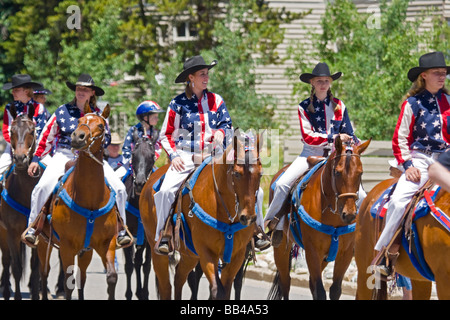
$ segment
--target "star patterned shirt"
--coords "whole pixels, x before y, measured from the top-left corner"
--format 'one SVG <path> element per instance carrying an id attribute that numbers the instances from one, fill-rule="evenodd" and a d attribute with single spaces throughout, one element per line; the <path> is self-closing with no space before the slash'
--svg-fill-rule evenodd
<path id="1" fill-rule="evenodd" d="M 8 143 L 10 143 L 10 126 L 13 120 L 14 120 L 10 112 L 11 106 L 13 103 L 16 109 L 17 116 L 28 113 L 28 109 L 32 106 L 34 107 L 34 111 L 33 120 L 35 124 L 36 137 L 39 138 L 41 132 L 46 122 L 49 118 L 50 114 L 47 110 L 42 104 L 35 101 L 32 99 L 25 104 L 20 101 L 15 101 L 6 105 L 4 112 L 3 121 L 3 125 L 2 130 L 4 139 Z"/>
<path id="2" fill-rule="evenodd" d="M 128 166 L 131 160 L 132 152 L 134 148 L 135 143 L 133 133 L 136 128 L 138 136 L 140 138 L 145 135 L 152 139 L 154 134 L 160 135 L 158 131 L 152 128 L 146 132 L 142 124 L 138 123 L 130 128 L 127 133 L 122 149 L 123 161 L 123 165 Z M 159 158 L 162 148 L 160 141 L 158 140 L 155 145 L 155 162 Z"/>
<path id="3" fill-rule="evenodd" d="M 416 150 L 423 151 L 428 153 L 432 152 L 442 153 L 448 148 L 450 141 L 450 96 L 441 90 L 434 95 L 425 90 L 418 94 L 407 99 L 403 102 L 397 124 L 394 133 L 392 143 L 394 156 L 399 164 L 403 166 L 405 170 L 412 166 L 412 160 L 411 151 Z"/>
<path id="4" fill-rule="evenodd" d="M 319 147 L 323 147 L 332 142 L 335 134 L 344 133 L 350 135 L 356 143 L 359 143 L 359 139 L 355 136 L 348 114 L 347 109 L 343 102 L 337 98 L 333 98 L 333 101 L 337 104 L 336 109 L 328 96 L 322 101 L 320 101 L 314 96 L 313 106 L 315 111 L 313 114 L 307 110 L 310 103 L 310 97 L 300 103 L 298 110 L 302 140 L 307 145 Z"/>
<path id="5" fill-rule="evenodd" d="M 200 152 L 212 143 L 215 132 L 221 130 L 225 137 L 232 127 L 232 122 L 224 101 L 222 97 L 217 94 L 205 90 L 200 99 L 194 95 L 189 100 L 185 93 L 180 94 L 171 101 L 167 110 L 166 116 L 160 132 L 160 137 L 161 143 L 171 160 L 178 155 L 176 151 L 180 149 L 190 152 Z"/>
<path id="6" fill-rule="evenodd" d="M 80 111 L 78 107 L 69 103 L 59 106 L 47 122 L 44 127 L 41 135 L 38 141 L 38 145 L 33 158 L 33 162 L 37 162 L 49 153 L 52 149 L 54 145 L 58 148 L 71 149 L 71 133 L 77 129 L 79 118 L 83 117 L 84 113 Z M 110 144 L 111 138 L 108 124 L 107 122 L 105 138 L 105 147 Z M 101 114 L 101 110 L 99 108 L 91 106 L 91 110 L 97 114 Z"/>

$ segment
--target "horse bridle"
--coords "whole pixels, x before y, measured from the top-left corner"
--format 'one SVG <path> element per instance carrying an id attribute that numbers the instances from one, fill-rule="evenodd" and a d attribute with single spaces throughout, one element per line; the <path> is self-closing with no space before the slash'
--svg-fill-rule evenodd
<path id="1" fill-rule="evenodd" d="M 211 162 L 213 179 L 214 183 L 215 190 L 218 195 L 222 205 L 224 208 L 227 214 L 228 218 L 231 223 L 233 223 L 238 213 L 239 207 L 239 199 L 236 191 L 235 188 L 234 178 L 237 172 L 233 169 L 235 164 L 239 161 L 245 161 L 243 160 L 237 159 L 236 153 L 232 166 L 231 164 L 227 170 L 227 175 L 231 175 L 231 180 L 232 188 L 234 192 L 235 200 L 235 206 L 234 208 L 235 214 L 233 217 L 230 213 L 220 193 L 215 176 L 214 165 L 215 147 L 211 153 L 212 160 Z M 255 159 L 258 161 L 260 159 L 259 156 Z"/>
<path id="2" fill-rule="evenodd" d="M 34 146 L 36 145 L 36 132 L 37 131 L 33 130 L 33 139 L 32 143 L 28 149 L 27 153 L 26 151 L 26 155 L 25 159 L 28 163 L 32 156 Z M 12 158 L 14 162 L 15 149 L 14 149 L 11 144 L 11 148 Z M 23 121 L 32 122 L 32 120 L 28 119 L 29 118 L 23 119 L 25 118 L 20 118 L 22 122 Z M 13 174 L 16 174 L 15 171 L 16 166 L 14 169 Z M 38 177 L 39 177 L 39 175 L 35 176 Z"/>
<path id="3" fill-rule="evenodd" d="M 358 197 L 358 193 L 340 193 L 337 189 L 335 176 L 336 172 L 335 167 L 336 163 L 336 159 L 340 158 L 343 156 L 353 156 L 361 158 L 359 154 L 352 153 L 349 153 L 350 149 L 347 149 L 346 153 L 342 155 L 342 153 L 334 156 L 331 160 L 332 162 L 333 160 L 332 169 L 332 174 L 331 179 L 332 179 L 331 183 L 333 191 L 335 195 L 335 200 L 334 209 L 329 205 L 323 209 L 326 210 L 328 207 L 333 214 L 337 214 L 337 207 L 339 199 L 346 197 L 354 197 L 356 200 Z M 325 194 L 323 188 L 323 172 L 326 170 L 322 170 L 321 175 L 321 191 L 324 196 Z"/>
<path id="4" fill-rule="evenodd" d="M 83 124 L 80 124 L 79 127 L 85 126 L 88 128 L 89 134 L 89 139 L 91 139 L 91 143 L 88 145 L 87 149 L 79 150 L 80 151 L 86 152 L 89 156 L 91 158 L 97 163 L 103 167 L 103 163 L 95 157 L 91 150 L 91 148 L 96 141 L 101 138 L 102 138 L 102 142 L 104 141 L 106 130 L 106 126 L 104 126 L 104 127 L 101 134 L 93 137 L 91 129 L 89 126 L 89 118 L 87 118 L 87 123 Z M 94 113 L 90 113 L 85 115 L 85 116 L 92 115 L 98 116 L 102 118 L 105 122 L 106 124 L 106 119 L 101 116 Z M 73 149 L 72 147 L 72 152 L 74 152 Z"/>

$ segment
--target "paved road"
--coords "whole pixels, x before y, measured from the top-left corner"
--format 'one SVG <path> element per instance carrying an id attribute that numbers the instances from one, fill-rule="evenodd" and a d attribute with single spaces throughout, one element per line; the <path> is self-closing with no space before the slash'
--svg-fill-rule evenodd
<path id="1" fill-rule="evenodd" d="M 106 276 L 100 259 L 98 255 L 94 253 L 92 262 L 87 271 L 88 272 L 85 293 L 85 300 L 107 300 L 106 283 Z M 242 300 L 266 300 L 272 283 L 264 281 L 259 281 L 251 279 L 245 279 L 242 291 Z M 118 274 L 119 274 L 116 289 L 116 300 L 125 300 L 126 280 L 126 276 L 124 270 L 124 258 L 121 249 L 116 252 L 119 269 Z M 55 249 L 51 258 L 51 269 L 49 281 L 49 287 L 53 296 L 56 282 L 57 273 L 59 268 Z M 308 288 L 292 287 L 291 290 L 290 299 L 295 300 L 311 300 L 311 295 Z M 209 285 L 207 280 L 204 276 L 200 281 L 199 300 L 207 300 L 209 296 Z M 27 286 L 29 275 L 29 265 L 27 265 L 24 279 L 21 284 L 24 300 L 29 298 L 29 290 Z M 150 278 L 150 283 L 149 287 L 150 295 L 150 299 L 156 299 L 156 293 L 153 269 Z M 190 299 L 190 290 L 187 284 L 183 287 L 183 299 Z M 342 295 L 341 300 L 354 300 L 354 296 Z M 78 299 L 77 292 L 74 290 L 73 299 Z M 132 282 L 133 286 L 133 292 L 135 289 L 135 280 L 133 276 Z M 132 299 L 136 300 L 135 295 Z M 29 258 L 29 251 L 27 255 Z"/>

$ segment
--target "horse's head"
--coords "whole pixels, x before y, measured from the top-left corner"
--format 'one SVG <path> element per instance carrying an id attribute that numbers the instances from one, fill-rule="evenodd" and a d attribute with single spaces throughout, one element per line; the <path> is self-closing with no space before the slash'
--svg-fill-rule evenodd
<path id="1" fill-rule="evenodd" d="M 71 145 L 74 149 L 87 152 L 92 158 L 93 154 L 102 153 L 106 129 L 106 119 L 109 115 L 110 111 L 109 105 L 106 106 L 103 111 L 101 116 L 94 113 L 90 113 L 90 108 L 88 103 L 85 104 L 85 116 L 79 119 L 78 126 L 71 136 Z"/>
<path id="2" fill-rule="evenodd" d="M 133 174 L 134 191 L 139 195 L 142 189 L 149 177 L 152 172 L 153 167 L 155 162 L 155 145 L 159 135 L 157 131 L 151 139 L 145 135 L 139 139 L 138 133 L 136 128 L 133 133 L 133 140 L 136 141 L 134 148 L 132 152 L 132 159 L 131 159 Z"/>
<path id="3" fill-rule="evenodd" d="M 356 218 L 357 211 L 356 202 L 361 181 L 363 170 L 362 163 L 360 157 L 362 152 L 367 148 L 371 141 L 371 139 L 357 146 L 345 146 L 342 142 L 338 135 L 335 141 L 335 152 L 331 154 L 328 162 L 331 167 L 331 186 L 335 199 L 335 207 L 336 211 L 344 222 L 349 224 L 353 222 Z"/>
<path id="4" fill-rule="evenodd" d="M 237 131 L 234 137 L 233 147 L 234 153 L 234 159 L 232 163 L 228 165 L 228 172 L 231 176 L 231 179 L 228 179 L 235 194 L 235 209 L 240 223 L 247 226 L 256 220 L 255 203 L 256 205 L 256 195 L 260 185 L 260 181 L 262 173 L 262 165 L 259 157 L 260 143 L 260 136 L 257 137 L 257 142 L 253 141 L 247 136 L 243 136 Z"/>
<path id="5" fill-rule="evenodd" d="M 10 111 L 13 118 L 14 119 L 9 130 L 11 131 L 10 137 L 12 156 L 12 160 L 18 170 L 27 169 L 33 155 L 36 146 L 35 125 L 33 121 L 34 107 L 30 107 L 28 110 L 28 114 L 23 114 L 18 117 L 14 105 L 11 105 Z"/>

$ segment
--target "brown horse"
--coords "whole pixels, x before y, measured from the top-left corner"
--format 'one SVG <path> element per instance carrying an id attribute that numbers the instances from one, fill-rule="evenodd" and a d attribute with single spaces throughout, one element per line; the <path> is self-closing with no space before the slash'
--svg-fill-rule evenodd
<path id="1" fill-rule="evenodd" d="M 381 182 L 373 188 L 362 203 L 355 230 L 356 241 L 355 248 L 355 260 L 357 264 L 358 272 L 357 299 L 366 300 L 376 297 L 382 299 L 387 298 L 386 287 L 386 282 L 379 279 L 372 272 L 371 262 L 376 255 L 375 245 L 384 225 L 384 220 L 376 219 L 372 217 L 370 210 L 375 202 L 389 186 L 396 182 L 398 178 L 393 178 Z M 415 220 L 416 226 L 425 261 L 435 278 L 437 294 L 439 299 L 450 299 L 450 259 L 450 233 L 430 214 Z M 431 295 L 432 282 L 423 277 L 413 265 L 405 249 L 401 246 L 398 259 L 395 266 L 395 270 L 402 275 L 411 279 L 413 299 L 422 300 L 429 299 Z M 436 206 L 448 214 L 450 210 L 450 194 L 441 190 L 434 201 Z M 381 292 L 374 292 L 374 289 L 380 289 Z"/>
<path id="2" fill-rule="evenodd" d="M 255 205 L 256 201 L 256 193 L 259 187 L 262 167 L 259 157 L 259 136 L 255 148 L 245 148 L 245 144 L 241 142 L 240 134 L 236 132 L 234 138 L 233 146 L 229 146 L 220 158 L 213 157 L 210 164 L 206 165 L 199 175 L 196 183 L 192 190 L 192 195 L 196 206 L 190 210 L 191 200 L 189 194 L 182 196 L 181 203 L 181 208 L 176 208 L 175 213 L 182 211 L 187 227 L 183 228 L 185 236 L 190 231 L 193 247 L 197 255 L 187 248 L 187 239 L 178 247 L 181 257 L 176 269 L 174 282 L 176 299 L 181 299 L 182 288 L 188 275 L 199 261 L 204 273 L 210 284 L 210 295 L 212 299 L 229 299 L 233 281 L 245 258 L 246 248 L 253 234 L 253 223 L 256 219 Z M 170 165 L 166 165 L 155 172 L 143 188 L 140 201 L 140 209 L 147 238 L 153 249 L 155 246 L 156 214 L 153 202 L 153 185 L 167 170 Z M 171 288 L 169 273 L 169 260 L 167 256 L 153 254 L 153 265 L 157 278 L 159 292 L 161 299 L 171 299 Z M 224 228 L 220 230 L 207 224 L 200 217 L 200 210 L 207 214 L 212 222 Z M 219 277 L 219 259 L 226 263 Z M 224 234 L 224 229 L 241 229 L 235 232 L 228 230 Z M 245 143 L 249 142 L 247 137 Z"/>
<path id="3" fill-rule="evenodd" d="M 5 235 L 1 237 L 0 245 L 2 250 L 2 260 L 3 264 L 2 285 L 4 286 L 3 297 L 8 300 L 10 296 L 9 283 L 9 270 L 11 265 L 13 275 L 15 280 L 15 293 L 14 298 L 17 300 L 22 299 L 20 288 L 20 282 L 23 271 L 25 252 L 25 248 L 20 239 L 22 232 L 27 227 L 31 198 L 31 194 L 41 175 L 41 169 L 36 177 L 30 177 L 27 172 L 28 167 L 31 161 L 36 146 L 35 125 L 33 121 L 34 108 L 29 108 L 28 113 L 18 116 L 13 104 L 10 111 L 14 119 L 11 125 L 11 138 L 12 166 L 9 171 L 6 171 L 4 176 L 5 182 L 1 201 L 0 214 L 1 220 L 5 229 L 1 230 Z M 39 299 L 39 285 L 38 262 L 36 252 L 34 249 L 32 252 L 30 285 L 31 285 L 31 299 Z"/>
<path id="4" fill-rule="evenodd" d="M 329 255 L 335 256 L 335 263 L 333 275 L 333 283 L 330 289 L 330 299 L 339 299 L 341 292 L 341 283 L 353 256 L 354 232 L 338 235 L 339 230 L 350 230 L 349 225 L 355 220 L 357 213 L 356 203 L 358 190 L 361 182 L 361 176 L 363 171 L 360 156 L 364 150 L 369 146 L 370 140 L 349 149 L 344 146 L 338 136 L 335 140 L 335 150 L 328 158 L 325 164 L 314 173 L 303 192 L 300 204 L 313 222 L 327 230 L 327 233 L 320 229 L 313 227 L 300 218 L 295 219 L 292 211 L 289 219 L 285 219 L 283 237 L 280 245 L 274 248 L 274 258 L 278 270 L 274 282 L 273 298 L 280 298 L 289 299 L 290 281 L 290 266 L 292 255 L 292 246 L 294 241 L 304 249 L 310 277 L 310 289 L 314 299 L 326 299 L 326 294 L 322 280 L 322 272 L 330 260 Z M 290 225 L 300 226 L 301 241 L 292 231 Z M 285 205 L 281 209 L 287 216 L 289 212 L 290 202 L 286 201 Z M 284 167 L 273 177 L 272 184 L 277 178 L 288 167 Z M 295 210 L 299 209 L 298 203 L 292 205 Z M 333 244 L 337 251 L 331 250 Z M 270 202 L 273 195 L 271 191 Z"/>
<path id="5" fill-rule="evenodd" d="M 86 270 L 92 258 L 93 251 L 88 249 L 92 248 L 99 254 L 106 270 L 107 276 L 107 290 L 109 299 L 114 299 L 117 274 L 114 265 L 117 229 L 117 214 L 115 205 L 109 205 L 115 202 L 110 196 L 112 191 L 105 182 L 103 166 L 103 146 L 106 129 L 106 119 L 109 115 L 110 109 L 109 104 L 105 107 L 101 116 L 91 113 L 89 105 L 87 103 L 84 111 L 85 116 L 79 119 L 78 127 L 72 134 L 72 147 L 79 151 L 79 156 L 62 186 L 67 194 L 79 208 L 72 208 L 67 205 L 60 194 L 52 199 L 50 209 L 52 214 L 51 225 L 54 231 L 59 237 L 60 256 L 65 274 L 65 289 L 66 299 L 71 299 L 72 294 L 75 284 L 79 285 L 78 296 L 80 300 L 84 299 L 84 288 L 86 280 Z M 80 271 L 80 283 L 73 283 L 75 269 L 74 260 L 78 254 L 78 267 Z M 40 264 L 48 266 L 49 255 L 43 250 L 39 250 Z M 49 268 L 43 269 L 41 276 L 48 276 Z M 91 217 L 86 218 L 86 211 L 90 212 Z M 82 216 L 79 212 L 80 208 L 85 210 Z"/>

